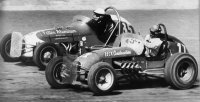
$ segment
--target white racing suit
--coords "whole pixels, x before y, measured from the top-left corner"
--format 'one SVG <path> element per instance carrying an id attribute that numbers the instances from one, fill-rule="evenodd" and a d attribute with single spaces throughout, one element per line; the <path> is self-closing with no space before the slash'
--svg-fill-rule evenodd
<path id="1" fill-rule="evenodd" d="M 151 38 L 150 35 L 147 35 L 144 40 L 142 37 L 142 36 L 135 34 L 124 34 L 123 36 L 122 34 L 121 42 L 121 46 L 125 47 L 129 47 L 134 50 L 137 55 L 141 55 L 146 48 L 145 55 L 147 57 L 151 57 L 156 56 L 159 50 L 160 46 L 161 45 L 163 41 L 159 38 Z"/>
<path id="2" fill-rule="evenodd" d="M 149 36 L 151 35 L 146 35 L 144 43 L 145 47 L 146 45 L 146 50 L 145 54 L 147 57 L 151 57 L 156 56 L 159 50 L 161 45 L 163 42 L 160 38 L 153 38 Z"/>

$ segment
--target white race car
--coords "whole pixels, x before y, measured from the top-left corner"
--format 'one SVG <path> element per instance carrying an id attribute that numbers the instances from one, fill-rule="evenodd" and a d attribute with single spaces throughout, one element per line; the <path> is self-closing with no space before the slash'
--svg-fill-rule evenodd
<path id="1" fill-rule="evenodd" d="M 78 15 L 80 16 L 75 16 L 72 21 L 73 21 L 70 25 L 66 27 L 62 27 L 36 31 L 23 35 L 21 33 L 17 32 L 13 32 L 8 34 L 3 37 L 0 43 L 0 51 L 1 55 L 5 62 L 6 61 L 19 61 L 20 59 L 27 60 L 27 58 L 31 58 L 40 68 L 45 68 L 49 61 L 53 58 L 58 56 L 62 56 L 66 53 L 72 54 L 76 54 L 80 55 L 85 52 L 81 50 L 80 51 L 81 46 L 86 47 L 90 47 L 94 45 L 102 45 L 108 42 L 102 42 L 98 37 L 98 36 L 91 26 L 88 23 L 91 19 L 87 17 Z M 115 15 L 111 15 L 112 20 L 116 23 L 115 28 L 120 27 L 120 33 L 134 33 L 134 31 L 133 27 L 127 20 L 122 17 L 121 16 L 120 18 L 118 13 Z M 108 10 L 106 9 L 111 8 L 113 7 L 109 7 L 104 10 Z M 122 25 L 120 26 L 118 27 L 118 25 Z M 107 39 L 109 38 L 104 38 Z"/>

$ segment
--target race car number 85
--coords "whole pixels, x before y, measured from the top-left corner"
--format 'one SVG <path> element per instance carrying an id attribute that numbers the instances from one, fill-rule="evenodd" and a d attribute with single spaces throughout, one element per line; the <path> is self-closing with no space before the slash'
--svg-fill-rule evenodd
<path id="1" fill-rule="evenodd" d="M 125 24 L 127 23 L 122 22 L 122 28 L 120 32 L 123 33 L 128 33 L 126 32 L 130 33 L 134 33 L 134 30 L 132 26 L 130 25 Z"/>
<path id="2" fill-rule="evenodd" d="M 128 38 L 124 41 L 128 44 L 134 44 L 136 41 L 137 43 L 140 42 L 136 39 L 132 38 Z"/>

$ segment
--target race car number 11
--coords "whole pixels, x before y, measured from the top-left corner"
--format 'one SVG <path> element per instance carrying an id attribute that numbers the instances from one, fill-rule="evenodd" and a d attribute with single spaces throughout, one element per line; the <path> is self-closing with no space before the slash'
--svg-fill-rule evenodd
<path id="1" fill-rule="evenodd" d="M 179 53 L 184 52 L 182 53 L 186 53 L 186 49 L 185 45 L 178 43 L 177 44 L 177 45 Z"/>

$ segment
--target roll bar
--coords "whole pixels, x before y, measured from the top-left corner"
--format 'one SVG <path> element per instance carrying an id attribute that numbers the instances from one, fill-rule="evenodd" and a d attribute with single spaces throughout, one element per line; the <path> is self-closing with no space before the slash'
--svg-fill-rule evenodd
<path id="1" fill-rule="evenodd" d="M 168 39 L 168 34 L 167 33 L 166 26 L 164 24 L 160 23 L 158 25 L 159 29 L 163 30 L 162 29 L 164 30 L 165 37 L 165 41 L 169 40 Z M 161 29 L 161 27 L 162 27 L 162 28 Z"/>
<path id="2" fill-rule="evenodd" d="M 118 20 L 118 21 L 111 33 L 109 37 L 104 45 L 104 48 L 108 43 L 108 42 L 113 34 L 115 30 L 117 27 L 118 26 L 119 27 L 118 32 L 120 36 L 120 31 L 121 23 L 121 19 L 117 10 L 117 9 L 111 6 L 106 8 L 105 7 L 105 12 L 109 10 L 109 9 L 114 10 L 117 16 Z"/>

